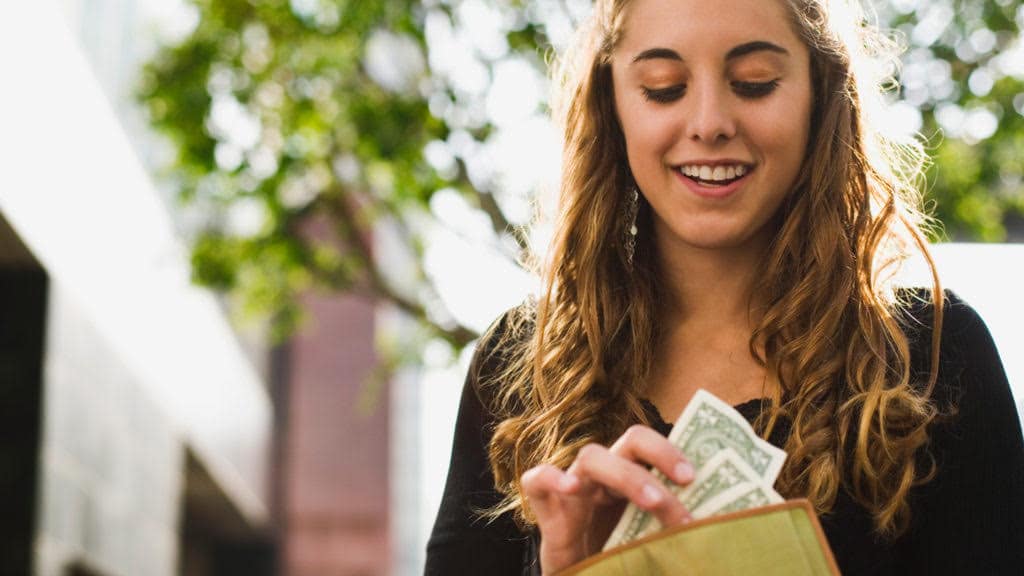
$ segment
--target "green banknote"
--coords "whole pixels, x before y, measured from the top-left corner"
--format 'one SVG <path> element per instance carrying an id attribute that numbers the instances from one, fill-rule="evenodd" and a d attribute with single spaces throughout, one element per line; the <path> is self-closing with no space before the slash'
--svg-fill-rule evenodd
<path id="1" fill-rule="evenodd" d="M 783 502 L 783 498 L 771 488 L 756 484 L 752 485 L 741 486 L 739 491 L 731 491 L 722 494 L 714 500 L 708 503 L 700 512 L 703 517 L 709 517 Z"/>
<path id="2" fill-rule="evenodd" d="M 731 406 L 705 390 L 698 390 L 675 424 L 668 439 L 678 447 L 696 469 L 694 481 L 684 487 L 675 484 L 656 469 L 654 474 L 687 508 L 695 519 L 706 517 L 728 507 L 730 511 L 782 500 L 772 487 L 786 457 L 786 453 L 758 437 L 746 419 Z M 654 516 L 630 503 L 604 546 L 605 550 L 657 532 L 662 527 Z"/>
<path id="3" fill-rule="evenodd" d="M 732 449 L 769 484 L 773 484 L 785 460 L 785 452 L 758 437 L 746 419 L 731 406 L 701 388 L 697 392 L 684 410 L 671 432 L 669 438 L 691 462 L 695 469 L 699 469 L 718 453 L 727 448 Z"/>

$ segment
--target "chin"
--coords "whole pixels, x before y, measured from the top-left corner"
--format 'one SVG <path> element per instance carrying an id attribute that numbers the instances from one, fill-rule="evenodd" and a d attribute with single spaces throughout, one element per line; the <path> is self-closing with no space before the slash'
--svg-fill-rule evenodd
<path id="1" fill-rule="evenodd" d="M 768 236 L 772 234 L 768 228 L 768 222 L 761 222 L 757 219 L 735 218 L 686 218 L 676 221 L 661 221 L 659 226 L 656 220 L 655 226 L 657 235 L 666 235 L 659 244 L 671 250 L 672 245 L 684 250 L 687 248 L 705 250 L 723 250 L 732 251 L 744 249 L 757 249 L 771 241 Z"/>
<path id="2" fill-rule="evenodd" d="M 690 243 L 694 247 L 706 250 L 734 250 L 748 245 L 749 238 L 745 237 L 727 236 L 721 237 L 703 238 Z"/>
<path id="3" fill-rule="evenodd" d="M 727 218 L 710 221 L 681 223 L 671 227 L 671 232 L 679 244 L 707 250 L 761 249 L 770 243 L 777 230 L 771 218 L 766 221 Z"/>
<path id="4" fill-rule="evenodd" d="M 740 227 L 720 225 L 716 226 L 682 227 L 672 231 L 676 243 L 702 249 L 727 249 L 740 247 L 748 242 L 754 234 Z"/>
<path id="5" fill-rule="evenodd" d="M 679 235 L 670 243 L 682 247 L 694 248 L 704 250 L 730 250 L 738 248 L 745 245 L 748 238 L 732 234 L 703 234 L 701 235 Z"/>

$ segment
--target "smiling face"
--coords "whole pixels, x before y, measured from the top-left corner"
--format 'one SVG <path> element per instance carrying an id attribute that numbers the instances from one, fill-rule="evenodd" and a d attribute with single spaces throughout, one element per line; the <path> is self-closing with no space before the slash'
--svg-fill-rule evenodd
<path id="1" fill-rule="evenodd" d="M 629 166 L 639 188 L 652 207 L 656 239 L 660 251 L 689 248 L 761 248 L 770 238 L 766 225 L 790 191 L 799 173 L 807 145 L 812 102 L 809 52 L 794 31 L 782 0 L 634 0 L 626 9 L 622 35 L 611 57 L 616 111 L 625 137 Z"/>

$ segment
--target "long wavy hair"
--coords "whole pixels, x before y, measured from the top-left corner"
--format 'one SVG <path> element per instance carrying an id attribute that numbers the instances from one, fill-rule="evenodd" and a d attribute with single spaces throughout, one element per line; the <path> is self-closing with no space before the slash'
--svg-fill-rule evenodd
<path id="1" fill-rule="evenodd" d="M 795 31 L 810 50 L 813 102 L 808 149 L 792 191 L 773 220 L 776 232 L 761 265 L 755 290 L 767 305 L 750 340 L 750 353 L 780 386 L 768 392 L 770 402 L 754 426 L 766 439 L 779 421 L 788 421 L 787 460 L 776 485 L 782 495 L 807 497 L 821 514 L 831 509 L 841 487 L 872 514 L 877 533 L 895 537 L 909 526 L 909 489 L 929 478 L 935 465 L 922 458 L 930 424 L 939 411 L 929 399 L 936 380 L 943 305 L 941 288 L 922 228 L 930 223 L 918 209 L 925 154 L 916 139 L 887 136 L 879 120 L 883 91 L 893 85 L 896 45 L 867 21 L 859 5 L 826 0 L 781 0 L 787 5 Z M 649 423 L 641 401 L 663 327 L 659 301 L 666 291 L 651 235 L 640 235 L 630 264 L 624 242 L 628 191 L 633 185 L 626 159 L 625 140 L 614 109 L 610 58 L 620 38 L 628 0 L 596 0 L 592 14 L 556 67 L 555 113 L 564 131 L 563 166 L 555 233 L 542 269 L 544 290 L 536 301 L 513 315 L 494 348 L 502 350 L 503 366 L 485 379 L 498 420 L 488 452 L 497 487 L 506 498 L 489 512 L 492 516 L 511 512 L 522 527 L 536 521 L 523 498 L 519 477 L 542 461 L 566 468 L 586 443 L 610 444 L 634 422 Z M 910 344 L 899 312 L 904 303 L 892 285 L 893 274 L 912 251 L 922 254 L 932 273 L 933 322 L 929 373 L 922 381 L 911 370 Z M 641 230 L 651 230 L 651 208 L 641 199 L 637 221 Z"/>

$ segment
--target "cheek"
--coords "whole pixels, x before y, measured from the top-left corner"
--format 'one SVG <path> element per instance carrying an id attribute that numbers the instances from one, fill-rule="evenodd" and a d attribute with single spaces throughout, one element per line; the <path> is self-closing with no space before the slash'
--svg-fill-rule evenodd
<path id="1" fill-rule="evenodd" d="M 626 103 L 626 112 L 620 115 L 620 120 L 631 161 L 645 163 L 657 160 L 659 156 L 672 146 L 674 139 L 674 133 L 672 129 L 671 117 L 665 114 L 659 114 L 657 110 L 652 110 L 648 103 L 638 99 L 639 101 Z"/>
<path id="2" fill-rule="evenodd" d="M 664 111 L 659 110 L 644 98 L 637 89 L 625 87 L 615 78 L 613 88 L 617 115 L 626 143 L 628 156 L 631 164 L 644 163 L 649 162 L 652 153 L 671 145 L 671 132 L 670 128 L 671 116 Z"/>
<path id="3" fill-rule="evenodd" d="M 759 124 L 759 139 L 764 147 L 773 151 L 789 163 L 795 163 L 797 169 L 803 159 L 809 137 L 810 123 L 810 106 L 808 101 L 794 105 L 791 99 L 787 105 L 779 106 L 760 116 Z"/>

